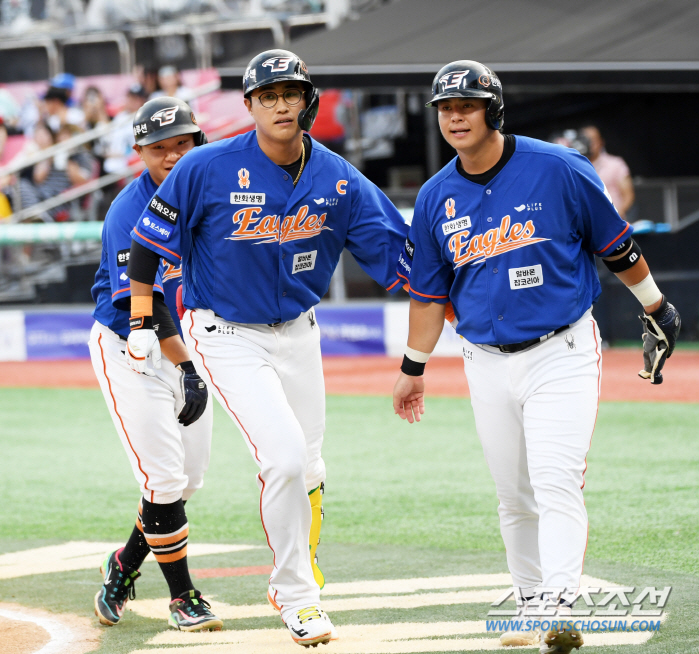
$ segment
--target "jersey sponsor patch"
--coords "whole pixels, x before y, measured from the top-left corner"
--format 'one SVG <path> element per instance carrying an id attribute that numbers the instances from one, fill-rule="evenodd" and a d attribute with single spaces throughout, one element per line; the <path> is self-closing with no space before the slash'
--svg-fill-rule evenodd
<path id="1" fill-rule="evenodd" d="M 317 255 L 317 250 L 313 250 L 313 251 L 295 254 L 293 258 L 292 274 L 296 274 L 296 273 L 314 269 Z"/>
<path id="2" fill-rule="evenodd" d="M 412 261 L 414 255 L 415 247 L 413 242 L 411 241 L 409 237 L 406 237 L 405 245 L 404 247 L 406 254 L 411 261 Z"/>
<path id="3" fill-rule="evenodd" d="M 454 220 L 442 224 L 443 235 L 448 235 L 471 227 L 471 221 L 470 216 L 465 216 Z"/>
<path id="4" fill-rule="evenodd" d="M 120 287 L 129 286 L 130 280 L 126 273 L 127 267 L 129 261 L 130 253 L 130 249 L 124 249 L 116 252 L 117 268 L 117 273 Z"/>
<path id="5" fill-rule="evenodd" d="M 151 200 L 148 208 L 157 216 L 175 225 L 177 222 L 179 214 L 179 210 L 173 207 L 159 198 L 157 193 Z"/>
<path id="6" fill-rule="evenodd" d="M 543 279 L 542 266 L 539 264 L 536 265 L 509 269 L 510 288 L 513 290 L 543 285 Z"/>
<path id="7" fill-rule="evenodd" d="M 230 203 L 233 204 L 260 205 L 265 205 L 266 193 L 248 193 L 230 192 Z"/>
<path id="8" fill-rule="evenodd" d="M 171 238 L 173 231 L 172 227 L 163 223 L 153 216 L 145 215 L 141 220 L 141 224 L 147 234 L 161 241 L 167 242 Z"/>

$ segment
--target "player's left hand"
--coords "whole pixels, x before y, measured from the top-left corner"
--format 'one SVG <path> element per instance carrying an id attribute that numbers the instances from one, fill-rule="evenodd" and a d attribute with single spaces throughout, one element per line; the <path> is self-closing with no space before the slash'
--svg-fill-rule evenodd
<path id="1" fill-rule="evenodd" d="M 411 376 L 400 372 L 399 377 L 395 385 L 393 393 L 393 403 L 394 411 L 401 419 L 406 420 L 411 424 L 416 421 L 419 422 L 424 411 L 424 376 Z"/>
<path id="2" fill-rule="evenodd" d="M 645 379 L 650 379 L 652 384 L 659 384 L 663 383 L 662 369 L 666 359 L 670 357 L 674 349 L 677 337 L 681 327 L 681 318 L 678 311 L 664 297 L 660 308 L 648 315 L 639 316 L 644 325 L 643 342 L 644 369 L 639 372 L 639 376 Z"/>
<path id="3" fill-rule="evenodd" d="M 180 380 L 182 393 L 185 403 L 178 417 L 179 422 L 185 426 L 189 426 L 200 418 L 206 407 L 208 396 L 208 392 L 206 384 L 197 373 L 192 361 L 186 361 L 179 364 L 177 368 L 182 372 Z"/>

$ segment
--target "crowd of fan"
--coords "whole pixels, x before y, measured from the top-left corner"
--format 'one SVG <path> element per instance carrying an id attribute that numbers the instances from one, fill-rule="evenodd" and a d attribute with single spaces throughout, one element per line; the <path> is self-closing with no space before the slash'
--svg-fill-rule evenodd
<path id="1" fill-rule="evenodd" d="M 191 99 L 191 92 L 181 84 L 179 71 L 170 65 L 156 70 L 136 70 L 136 80 L 129 88 L 119 109 L 112 116 L 102 90 L 96 86 L 87 87 L 80 98 L 74 97 L 75 79 L 71 74 L 60 74 L 51 79 L 45 93 L 33 102 L 28 103 L 18 111 L 4 113 L 0 102 L 0 161 L 3 161 L 3 151 L 9 135 L 23 134 L 25 141 L 23 149 L 13 157 L 13 161 L 30 156 L 84 132 L 117 120 L 121 126 L 88 143 L 57 154 L 13 174 L 0 178 L 0 220 L 6 219 L 14 213 L 54 197 L 67 190 L 101 176 L 123 170 L 137 158 L 133 151 L 134 140 L 130 117 L 150 98 L 162 95 L 174 95 L 186 100 Z M 28 220 L 46 222 L 70 220 L 94 198 L 88 196 L 82 200 L 51 208 Z M 121 184 L 114 184 L 101 191 L 101 200 L 93 213 L 98 219 L 103 219 L 110 202 L 120 189 Z"/>

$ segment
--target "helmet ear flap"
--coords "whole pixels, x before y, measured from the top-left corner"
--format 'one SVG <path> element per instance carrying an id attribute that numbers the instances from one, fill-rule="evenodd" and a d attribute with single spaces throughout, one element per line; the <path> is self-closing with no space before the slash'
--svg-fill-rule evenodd
<path id="1" fill-rule="evenodd" d="M 194 141 L 195 147 L 207 144 L 208 143 L 208 139 L 205 133 L 201 129 L 199 132 L 194 134 Z"/>
<path id="2" fill-rule="evenodd" d="M 298 116 L 298 123 L 302 130 L 308 132 L 312 127 L 319 111 L 319 92 L 315 87 L 311 87 L 305 92 L 306 108 L 301 111 Z"/>
<path id="3" fill-rule="evenodd" d="M 489 127 L 494 130 L 497 131 L 501 130 L 504 124 L 504 104 L 500 102 L 500 104 L 496 99 L 492 99 L 488 103 L 486 111 L 486 122 Z"/>

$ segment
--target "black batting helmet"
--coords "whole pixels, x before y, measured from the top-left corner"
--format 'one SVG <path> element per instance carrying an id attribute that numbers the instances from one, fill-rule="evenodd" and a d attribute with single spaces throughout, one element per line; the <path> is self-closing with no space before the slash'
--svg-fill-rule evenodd
<path id="1" fill-rule="evenodd" d="M 134 137 L 137 145 L 144 146 L 176 136 L 194 134 L 195 147 L 208 142 L 206 136 L 197 123 L 193 112 L 187 103 L 175 97 L 162 96 L 149 101 L 139 108 L 134 117 L 133 125 Z"/>
<path id="2" fill-rule="evenodd" d="M 497 130 L 501 129 L 504 123 L 504 105 L 501 82 L 495 73 L 489 68 L 478 62 L 470 60 L 461 60 L 452 62 L 441 68 L 434 78 L 432 85 L 432 98 L 426 105 L 437 106 L 438 101 L 449 98 L 464 97 L 474 97 L 489 100 L 486 109 L 486 123 L 492 129 Z"/>
<path id="3" fill-rule="evenodd" d="M 309 131 L 312 127 L 319 109 L 319 94 L 313 85 L 305 63 L 296 55 L 290 51 L 279 49 L 274 49 L 260 53 L 249 62 L 243 78 L 243 89 L 245 98 L 249 97 L 253 90 L 271 84 L 282 81 L 299 81 L 306 87 L 305 95 L 306 107 L 298 114 L 298 123 L 302 130 Z"/>

